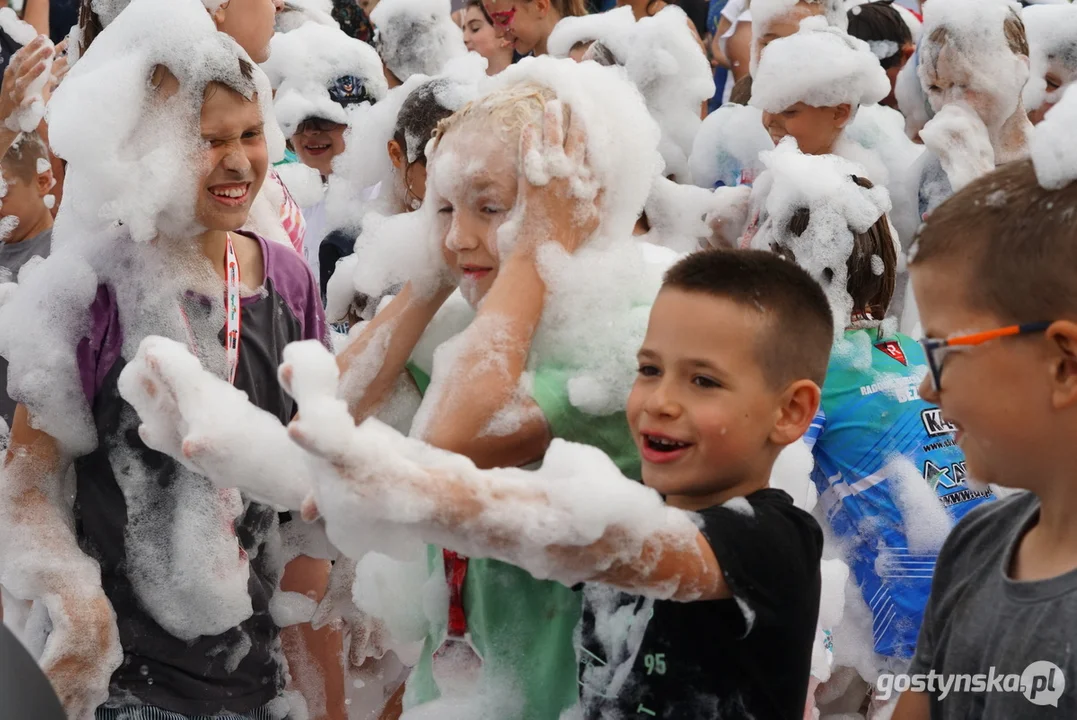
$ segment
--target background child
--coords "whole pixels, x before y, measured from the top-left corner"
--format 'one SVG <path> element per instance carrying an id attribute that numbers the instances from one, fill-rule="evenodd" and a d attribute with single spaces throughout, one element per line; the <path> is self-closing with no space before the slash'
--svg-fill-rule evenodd
<path id="1" fill-rule="evenodd" d="M 826 297 L 806 273 L 781 258 L 757 251 L 711 251 L 688 256 L 670 270 L 653 308 L 627 410 L 632 436 L 643 460 L 644 489 L 625 480 L 606 459 L 584 448 L 554 444 L 538 474 L 509 471 L 480 472 L 469 462 L 406 449 L 405 441 L 383 437 L 387 431 L 365 426 L 352 434 L 326 433 L 327 423 L 349 421 L 343 404 L 329 396 L 300 395 L 305 407 L 319 407 L 318 422 L 297 421 L 290 434 L 314 453 L 333 458 L 345 493 L 362 495 L 372 516 L 396 520 L 412 492 L 435 501 L 429 513 L 409 514 L 409 526 L 427 538 L 464 553 L 491 555 L 567 584 L 580 581 L 597 583 L 583 627 L 582 707 L 585 718 L 635 713 L 658 717 L 798 717 L 803 708 L 819 601 L 819 565 L 822 537 L 816 522 L 783 492 L 767 486 L 778 451 L 804 434 L 815 412 L 833 329 Z M 314 388 L 312 381 L 298 382 L 305 366 L 296 368 L 294 388 Z M 608 510 L 591 505 L 601 497 Z"/>
<path id="2" fill-rule="evenodd" d="M 342 720 L 344 712 L 339 635 L 294 627 L 282 633 L 268 610 L 276 591 L 323 592 L 329 563 L 267 552 L 279 543 L 276 509 L 212 487 L 205 478 L 149 449 L 137 433 L 137 415 L 119 396 L 119 374 L 142 336 L 158 333 L 184 339 L 211 368 L 284 420 L 295 411 L 275 382 L 276 352 L 291 340 L 325 338 L 325 329 L 312 276 L 292 250 L 240 232 L 269 164 L 260 95 L 268 108 L 268 83 L 232 40 L 217 33 L 200 7 L 137 1 L 101 36 L 53 101 L 52 108 L 77 108 L 101 123 L 94 147 L 68 145 L 70 192 L 51 254 L 4 307 L 4 353 L 10 362 L 9 390 L 19 402 L 4 470 L 3 527 L 20 535 L 19 553 L 4 555 L 2 584 L 20 598 L 40 600 L 51 622 L 41 661 L 71 717 L 100 718 L 212 715 L 224 711 L 244 717 L 265 718 L 284 690 L 283 644 L 295 687 L 316 688 L 312 715 Z M 193 168 L 175 168 L 163 198 L 144 183 L 130 182 L 139 202 L 114 196 L 119 222 L 73 227 L 93 178 L 108 186 L 115 157 L 82 168 L 83 159 L 118 144 L 135 156 L 141 134 L 128 123 L 148 108 L 116 103 L 95 84 L 114 79 L 98 70 L 118 61 L 130 68 L 128 94 L 155 110 L 156 148 L 190 148 Z M 76 145 L 81 115 L 65 112 L 54 136 Z M 61 481 L 74 457 L 74 524 L 65 519 L 71 505 Z M 160 222 L 156 242 L 136 243 L 129 233 L 146 226 Z M 171 47 L 175 75 L 159 64 L 163 47 Z M 19 323 L 35 323 L 40 338 L 26 336 Z M 165 43 L 161 32 L 186 39 L 178 46 Z M 37 301 L 57 294 L 66 299 L 58 306 Z M 234 354 L 223 347 L 230 330 L 235 333 Z M 136 174 L 143 155 L 122 166 Z M 77 332 L 66 334 L 68 317 L 79 323 Z M 34 382 L 47 367 L 48 386 Z M 200 128 L 191 138 L 177 129 Z M 242 320 L 235 327 L 228 309 Z"/>
<path id="3" fill-rule="evenodd" d="M 925 8 L 923 36 L 919 50 L 919 76 L 934 116 L 919 133 L 928 150 L 919 168 L 918 205 L 921 218 L 956 190 L 995 166 L 1026 157 L 1028 153 L 1027 138 L 1032 127 L 1022 101 L 1022 91 L 1029 76 L 1029 50 L 1023 23 L 1011 4 L 1003 0 L 952 0 Z"/>
<path id="4" fill-rule="evenodd" d="M 333 170 L 333 161 L 345 148 L 345 133 L 358 107 L 380 101 L 388 91 L 379 57 L 370 46 L 331 27 L 309 22 L 291 32 L 275 35 L 272 44 L 272 56 L 264 65 L 274 88 L 274 109 L 276 116 L 300 163 L 315 170 L 320 181 L 306 193 L 310 178 L 309 174 L 294 176 L 289 168 L 281 171 L 292 179 L 303 199 L 302 208 L 306 229 L 303 255 L 318 278 L 320 243 L 328 231 L 325 207 L 325 186 Z"/>
<path id="5" fill-rule="evenodd" d="M 557 23 L 564 17 L 581 16 L 587 13 L 583 0 L 525 0 L 518 5 L 502 0 L 485 0 L 484 6 L 493 23 L 498 34 L 511 44 L 517 56 L 541 56 L 547 53 L 547 41 Z"/>
<path id="6" fill-rule="evenodd" d="M 940 407 L 943 419 L 957 429 L 957 441 L 965 455 L 969 474 L 981 481 L 1027 490 L 974 510 L 952 531 L 940 554 L 910 674 L 987 673 L 1023 677 L 1019 684 L 1007 681 L 1008 691 L 953 692 L 941 699 L 939 687 L 903 693 L 894 717 L 902 720 L 977 717 L 992 720 L 1011 717 L 1048 718 L 1077 714 L 1077 693 L 1066 679 L 1077 674 L 1077 661 L 1071 651 L 1077 546 L 1074 537 L 1072 487 L 1073 435 L 1077 430 L 1077 299 L 1074 295 L 1077 239 L 1072 217 L 1077 208 L 1077 183 L 1052 191 L 1039 187 L 1032 163 L 1023 160 L 1003 167 L 975 180 L 937 208 L 927 219 L 910 266 L 913 286 L 923 321 L 929 371 L 921 386 L 922 397 Z"/>
<path id="7" fill-rule="evenodd" d="M 7 233 L 0 245 L 0 273 L 7 271 L 7 281 L 16 282 L 22 266 L 35 257 L 45 258 L 50 254 L 53 219 L 47 198 L 54 184 L 49 161 L 49 152 L 38 135 L 32 132 L 22 134 L 7 151 L 0 166 L 6 188 L 0 207 L 0 225 Z M 9 429 L 16 405 L 7 395 L 7 360 L 0 357 L 0 417 Z"/>
<path id="8" fill-rule="evenodd" d="M 488 62 L 487 71 L 488 75 L 495 75 L 505 69 L 512 63 L 513 55 L 511 44 L 498 34 L 481 0 L 468 0 L 463 19 L 463 39 L 468 51 L 482 55 Z"/>
<path id="9" fill-rule="evenodd" d="M 1030 74 L 1022 95 L 1023 103 L 1033 124 L 1039 123 L 1049 109 L 1058 102 L 1065 87 L 1077 78 L 1077 6 L 1066 4 L 1054 6 L 1033 5 L 1024 8 L 1021 15 L 1026 31 L 1029 46 Z"/>
<path id="10" fill-rule="evenodd" d="M 915 51 L 915 46 L 910 28 L 899 10 L 888 0 L 859 4 L 848 10 L 848 34 L 867 42 L 890 80 L 891 92 L 879 103 L 896 109 L 897 105 L 894 95 L 894 88 L 898 75 Z"/>

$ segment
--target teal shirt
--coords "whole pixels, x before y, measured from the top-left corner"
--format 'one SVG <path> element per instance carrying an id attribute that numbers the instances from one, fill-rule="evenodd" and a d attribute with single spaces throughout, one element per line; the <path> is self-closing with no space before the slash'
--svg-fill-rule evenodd
<path id="1" fill-rule="evenodd" d="M 470 558 L 463 590 L 463 602 L 471 639 L 487 666 L 501 671 L 514 683 L 522 701 L 521 714 L 498 720 L 558 720 L 562 712 L 578 701 L 577 662 L 573 638 L 581 613 L 582 595 L 554 581 L 538 580 L 522 569 L 496 560 Z M 608 454 L 628 478 L 640 479 L 640 460 L 623 412 L 605 416 L 592 416 L 570 405 L 567 384 L 572 375 L 571 369 L 550 366 L 537 369 L 533 385 L 533 398 L 545 416 L 553 436 L 575 442 L 594 445 Z M 408 679 L 404 706 L 409 708 L 437 699 L 440 694 L 432 676 L 431 658 L 446 636 L 447 616 L 431 623 L 419 662 Z M 428 547 L 428 569 L 432 576 L 445 582 L 441 548 Z M 429 384 L 429 376 L 413 365 L 408 367 L 423 393 Z"/>

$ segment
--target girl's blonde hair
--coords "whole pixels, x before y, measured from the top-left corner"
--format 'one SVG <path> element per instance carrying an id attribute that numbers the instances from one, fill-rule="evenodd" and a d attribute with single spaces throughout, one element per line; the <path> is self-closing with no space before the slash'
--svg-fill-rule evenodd
<path id="1" fill-rule="evenodd" d="M 548 102 L 556 98 L 555 93 L 547 87 L 536 83 L 524 83 L 497 90 L 469 103 L 438 124 L 433 136 L 435 151 L 444 136 L 461 125 L 480 121 L 484 123 L 484 130 L 506 144 L 517 143 L 524 127 L 530 124 L 541 124 Z"/>

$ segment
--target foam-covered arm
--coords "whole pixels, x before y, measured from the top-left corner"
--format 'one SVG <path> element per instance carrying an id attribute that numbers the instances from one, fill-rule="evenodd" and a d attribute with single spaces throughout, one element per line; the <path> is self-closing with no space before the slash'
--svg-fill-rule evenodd
<path id="1" fill-rule="evenodd" d="M 53 626 L 40 661 L 70 717 L 76 720 L 92 719 L 95 708 L 107 699 L 110 676 L 123 660 L 114 612 L 102 588 L 99 565 L 79 549 L 61 484 L 70 464 L 52 437 L 32 428 L 25 406 L 16 409 L 8 451 L 0 480 L 0 583 L 18 598 L 43 600 Z"/>
<path id="2" fill-rule="evenodd" d="M 490 557 L 517 565 L 542 578 L 552 578 L 566 584 L 587 581 L 603 582 L 641 594 L 685 600 L 730 597 L 716 559 L 689 513 L 665 506 L 657 493 L 621 476 L 610 460 L 595 448 L 559 442 L 552 447 L 540 472 L 530 473 L 512 468 L 483 471 L 467 458 L 403 436 L 372 418 L 357 428 L 350 425 L 345 404 L 334 395 L 335 379 L 331 362 L 313 355 L 298 363 L 294 387 L 306 412 L 289 426 L 292 439 L 325 461 L 325 472 L 318 474 L 317 496 L 329 531 L 370 521 L 385 522 L 408 529 L 422 541 L 478 557 Z"/>
<path id="3" fill-rule="evenodd" d="M 409 281 L 384 310 L 365 326 L 359 335 L 337 358 L 341 379 L 340 393 L 347 402 L 354 420 L 359 422 L 374 414 L 382 403 L 388 399 L 408 360 L 430 322 L 455 288 L 447 286 L 427 295 L 418 292 Z M 287 378 L 293 371 L 286 358 L 281 370 L 282 378 Z"/>
<path id="4" fill-rule="evenodd" d="M 152 336 L 143 340 L 136 356 L 121 373 L 119 384 L 121 394 L 138 412 L 142 423 L 139 429 L 140 436 L 149 447 L 169 455 L 207 478 L 220 488 L 239 488 L 254 498 L 285 509 L 298 510 L 312 489 L 309 466 L 304 451 L 289 440 L 286 429 L 276 416 L 250 403 L 245 393 L 205 370 L 184 345 L 164 338 Z"/>
<path id="5" fill-rule="evenodd" d="M 433 405 L 425 410 L 427 421 L 417 423 L 417 434 L 431 445 L 465 455 L 483 467 L 522 465 L 540 458 L 550 440 L 548 424 L 531 399 L 520 396 L 519 389 L 533 338 L 543 311 L 546 289 L 532 252 L 518 250 L 507 259 L 474 320 L 454 343 L 461 351 L 437 356 L 430 390 L 424 401 Z M 492 431 L 495 418 L 516 406 L 523 421 L 508 434 Z M 475 391 L 459 392 L 458 388 L 471 388 Z"/>

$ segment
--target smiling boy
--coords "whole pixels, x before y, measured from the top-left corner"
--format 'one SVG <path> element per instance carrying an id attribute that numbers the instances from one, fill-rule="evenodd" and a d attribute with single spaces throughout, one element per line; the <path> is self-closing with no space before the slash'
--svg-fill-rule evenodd
<path id="1" fill-rule="evenodd" d="M 940 407 L 943 419 L 957 429 L 957 441 L 965 455 L 970 477 L 1027 491 L 972 510 L 954 529 L 941 549 L 910 675 L 1021 675 L 1023 689 L 991 687 L 989 692 L 952 691 L 943 699 L 938 692 L 905 692 L 893 717 L 897 720 L 1056 718 L 1077 716 L 1077 659 L 1071 646 L 1077 610 L 1077 537 L 1073 439 L 1077 434 L 1077 240 L 1077 183 L 1054 191 L 1040 188 L 1030 161 L 1009 164 L 971 183 L 937 208 L 922 229 L 910 269 L 924 330 L 929 372 L 920 389 L 925 400 Z"/>
<path id="2" fill-rule="evenodd" d="M 813 517 L 795 507 L 788 495 L 767 485 L 778 452 L 804 435 L 817 409 L 833 335 L 832 315 L 822 290 L 801 268 L 777 256 L 759 251 L 709 251 L 688 256 L 670 270 L 655 303 L 639 359 L 639 374 L 626 407 L 630 432 L 642 457 L 643 487 L 623 479 L 610 460 L 594 449 L 555 441 L 538 475 L 517 470 L 480 471 L 466 458 L 422 448 L 371 421 L 349 433 L 324 433 L 304 417 L 291 424 L 291 437 L 314 453 L 331 459 L 344 488 L 362 498 L 360 511 L 393 521 L 405 506 L 408 523 L 428 541 L 471 556 L 495 558 L 569 585 L 586 581 L 589 606 L 583 622 L 582 704 L 585 717 L 741 718 L 801 716 L 804 707 L 820 592 L 821 532 Z M 345 404 L 331 395 L 301 398 L 304 407 L 318 407 L 321 420 L 348 421 Z M 629 631 L 616 640 L 606 632 L 612 612 Z M 429 511 L 416 513 L 414 499 L 437 499 Z M 319 382 L 320 392 L 332 392 L 332 383 Z"/>

